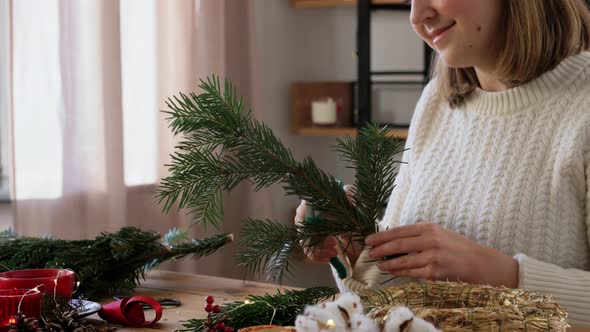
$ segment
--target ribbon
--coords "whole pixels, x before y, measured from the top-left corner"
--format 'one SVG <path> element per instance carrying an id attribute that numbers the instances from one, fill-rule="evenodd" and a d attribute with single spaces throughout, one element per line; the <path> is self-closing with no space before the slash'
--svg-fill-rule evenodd
<path id="1" fill-rule="evenodd" d="M 160 320 L 162 313 L 162 307 L 159 302 L 152 298 L 143 296 L 137 296 L 130 298 L 124 298 L 115 302 L 104 305 L 98 313 L 101 318 L 110 323 L 135 327 L 148 327 L 153 325 Z M 143 308 L 141 307 L 141 303 L 144 303 L 152 307 L 156 313 L 156 317 L 150 321 L 146 321 Z"/>

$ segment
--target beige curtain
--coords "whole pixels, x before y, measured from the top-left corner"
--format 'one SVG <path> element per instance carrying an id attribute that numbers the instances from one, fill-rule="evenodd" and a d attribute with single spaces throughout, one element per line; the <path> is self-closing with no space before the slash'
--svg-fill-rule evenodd
<path id="1" fill-rule="evenodd" d="M 10 83 L 14 166 L 13 178 L 15 225 L 18 233 L 33 235 L 47 234 L 70 239 L 92 237 L 103 231 L 115 231 L 127 225 L 163 232 L 172 227 L 187 228 L 192 220 L 182 212 L 163 215 L 153 196 L 157 181 L 167 174 L 166 165 L 175 143 L 162 114 L 165 98 L 181 91 L 194 91 L 199 79 L 212 73 L 231 79 L 255 110 L 258 104 L 255 63 L 253 5 L 250 0 L 85 0 L 3 0 L 9 13 L 11 38 L 8 43 L 11 55 Z M 270 201 L 263 195 L 252 196 L 247 186 L 241 186 L 226 203 L 225 231 L 235 232 L 239 227 L 238 220 L 254 211 L 270 211 Z M 235 251 L 235 244 L 201 264 L 184 263 L 183 270 L 237 277 L 242 273 L 234 269 L 231 257 Z M 199 237 L 207 235 L 201 228 L 191 227 L 193 235 Z M 216 233 L 208 227 L 208 234 Z"/>

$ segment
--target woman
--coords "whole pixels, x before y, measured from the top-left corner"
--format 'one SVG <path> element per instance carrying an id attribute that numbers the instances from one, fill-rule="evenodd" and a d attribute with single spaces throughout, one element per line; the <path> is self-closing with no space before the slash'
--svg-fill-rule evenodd
<path id="1" fill-rule="evenodd" d="M 582 0 L 413 0 L 410 21 L 416 33 L 435 50 L 438 56 L 434 78 L 425 89 L 414 114 L 407 142 L 406 164 L 402 165 L 379 232 L 366 239 L 371 259 L 406 253 L 411 254 L 379 262 L 378 269 L 392 276 L 434 280 L 459 280 L 473 283 L 525 288 L 550 294 L 566 309 L 572 324 L 590 324 L 590 51 L 590 14 Z M 314 259 L 324 261 L 340 251 L 336 239 L 330 237 L 314 255 Z M 365 278 L 366 262 L 359 258 L 353 273 L 359 279 Z M 350 261 L 354 262 L 359 255 L 349 250 Z"/>

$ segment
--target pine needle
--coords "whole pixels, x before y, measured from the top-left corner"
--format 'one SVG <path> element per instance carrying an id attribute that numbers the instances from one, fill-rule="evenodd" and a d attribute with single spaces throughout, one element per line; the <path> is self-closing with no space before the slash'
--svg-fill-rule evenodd
<path id="1" fill-rule="evenodd" d="M 238 329 L 250 326 L 272 324 L 282 326 L 293 326 L 297 315 L 304 310 L 305 305 L 314 304 L 332 298 L 338 293 L 338 289 L 331 287 L 315 287 L 296 291 L 289 290 L 282 292 L 278 290 L 276 295 L 271 295 L 267 294 L 262 296 L 249 295 L 243 303 L 239 301 L 221 305 L 221 312 L 215 316 L 221 319 L 226 316 L 229 316 L 230 320 L 227 324 L 235 329 Z M 203 331 L 203 326 L 204 320 L 200 319 L 191 319 L 183 326 L 187 329 L 179 331 Z"/>
<path id="2" fill-rule="evenodd" d="M 376 220 L 381 214 L 393 188 L 397 163 L 396 156 L 403 151 L 403 140 L 387 137 L 385 128 L 370 125 L 360 131 L 358 137 L 341 139 L 335 149 L 356 171 L 355 180 L 355 200 L 351 202 L 341 188 L 341 184 L 335 177 L 320 169 L 310 157 L 296 162 L 290 149 L 286 148 L 269 127 L 251 117 L 251 112 L 244 109 L 244 99 L 238 96 L 235 87 L 226 80 L 222 86 L 218 77 L 214 76 L 201 81 L 199 86 L 201 93 L 180 94 L 169 98 L 167 103 L 170 126 L 175 134 L 181 135 L 182 140 L 177 147 L 169 166 L 170 176 L 163 179 L 157 192 L 158 201 L 162 203 L 164 211 L 169 211 L 176 203 L 178 208 L 188 208 L 194 215 L 197 222 L 218 227 L 223 218 L 222 193 L 230 191 L 243 181 L 248 181 L 254 185 L 254 190 L 260 190 L 274 184 L 281 184 L 288 195 L 293 195 L 305 200 L 325 217 L 322 223 L 306 224 L 301 226 L 285 227 L 281 223 L 268 220 L 257 221 L 247 218 L 241 244 L 247 248 L 238 257 L 239 263 L 245 266 L 249 272 L 261 272 L 280 280 L 289 267 L 289 258 L 302 253 L 301 240 L 317 244 L 327 237 L 334 235 L 350 235 L 356 241 L 363 242 L 365 237 L 377 231 Z"/>
<path id="3" fill-rule="evenodd" d="M 206 239 L 181 242 L 175 241 L 174 245 L 163 244 L 158 233 L 141 231 L 132 227 L 126 227 L 115 233 L 104 233 L 92 240 L 82 240 L 68 241 L 64 240 L 14 236 L 0 238 L 0 266 L 6 266 L 13 269 L 52 268 L 69 268 L 75 271 L 80 278 L 80 285 L 76 295 L 89 298 L 94 298 L 121 290 L 133 290 L 143 278 L 147 270 L 167 260 L 191 256 L 196 259 L 214 252 L 233 239 L 231 235 L 225 234 L 217 235 Z M 174 235 L 169 235 L 169 242 L 173 236 L 179 236 L 179 231 L 173 231 Z"/>

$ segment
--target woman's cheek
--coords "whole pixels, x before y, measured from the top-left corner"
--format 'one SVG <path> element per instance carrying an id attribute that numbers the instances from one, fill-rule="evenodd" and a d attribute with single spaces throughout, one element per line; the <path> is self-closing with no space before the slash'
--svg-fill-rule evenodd
<path id="1" fill-rule="evenodd" d="M 430 39 L 427 34 L 426 29 L 422 26 L 412 25 L 412 26 L 414 30 L 420 38 L 430 45 L 432 48 L 432 44 Z"/>
<path id="2" fill-rule="evenodd" d="M 469 0 L 442 0 L 439 5 L 439 11 L 444 15 L 455 18 L 464 17 L 470 17 L 477 14 L 481 12 L 482 4 L 477 1 Z M 488 1 L 496 1 L 494 0 L 485 0 Z"/>

